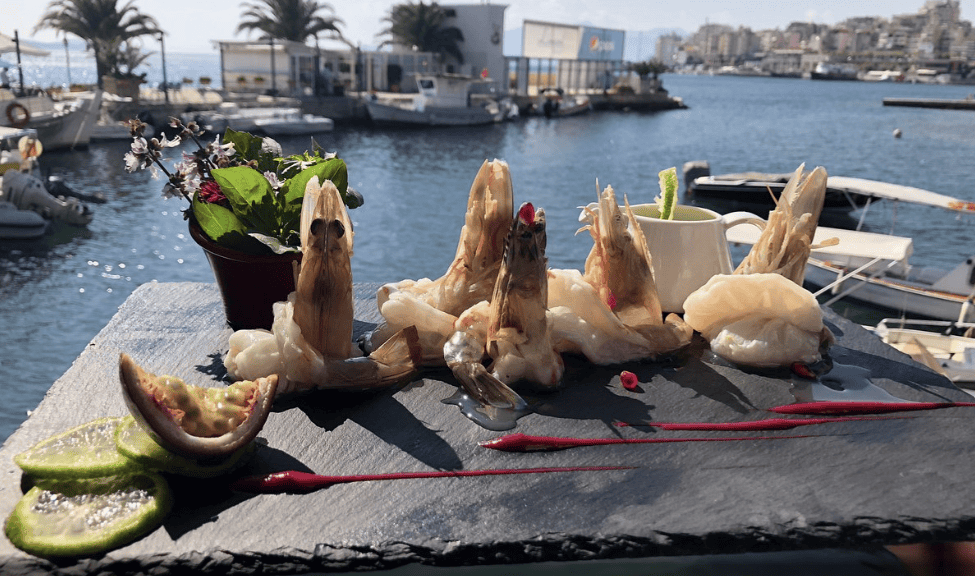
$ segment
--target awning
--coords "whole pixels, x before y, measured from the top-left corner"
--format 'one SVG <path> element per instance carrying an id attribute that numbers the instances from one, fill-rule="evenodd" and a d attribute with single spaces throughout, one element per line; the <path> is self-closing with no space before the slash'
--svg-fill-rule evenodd
<path id="1" fill-rule="evenodd" d="M 812 245 L 817 245 L 833 238 L 839 239 L 838 244 L 815 249 L 811 255 L 818 259 L 834 261 L 841 260 L 852 262 L 876 259 L 906 263 L 913 251 L 913 241 L 909 238 L 892 235 L 817 226 Z M 736 244 L 753 244 L 758 241 L 761 233 L 756 226 L 748 224 L 740 224 L 727 229 L 727 241 Z"/>
<path id="2" fill-rule="evenodd" d="M 975 212 L 975 202 L 968 201 L 917 188 L 858 178 L 834 176 L 828 176 L 828 187 L 838 189 L 845 189 L 855 193 L 864 194 L 876 197 L 938 207 L 950 210 L 965 212 Z"/>
<path id="3" fill-rule="evenodd" d="M 19 38 L 20 52 L 22 55 L 35 56 L 46 56 L 51 55 L 49 51 L 34 47 Z M 16 44 L 13 37 L 0 33 L 0 54 L 13 53 L 17 52 Z"/>

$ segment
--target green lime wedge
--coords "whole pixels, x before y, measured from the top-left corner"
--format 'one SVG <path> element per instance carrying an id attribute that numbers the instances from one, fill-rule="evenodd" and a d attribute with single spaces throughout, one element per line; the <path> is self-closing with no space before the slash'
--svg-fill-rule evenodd
<path id="1" fill-rule="evenodd" d="M 5 532 L 10 541 L 21 550 L 42 557 L 66 557 L 94 555 L 122 546 L 158 528 L 173 504 L 169 486 L 160 475 L 153 473 L 139 473 L 133 475 L 71 480 L 43 480 L 24 495 L 6 521 Z"/>
<path id="2" fill-rule="evenodd" d="M 164 472 L 197 478 L 213 478 L 228 473 L 246 462 L 256 449 L 256 444 L 251 442 L 224 458 L 213 461 L 198 461 L 172 453 L 158 443 L 138 425 L 133 416 L 125 417 L 115 432 L 115 441 L 118 451 L 125 456 L 134 460 L 144 467 Z"/>
<path id="3" fill-rule="evenodd" d="M 118 475 L 139 470 L 138 464 L 120 454 L 116 448 L 114 437 L 115 428 L 122 422 L 123 417 L 109 417 L 92 421 L 75 427 L 40 442 L 28 450 L 14 457 L 14 461 L 27 474 L 36 478 L 68 479 L 75 478 L 89 478 Z"/>

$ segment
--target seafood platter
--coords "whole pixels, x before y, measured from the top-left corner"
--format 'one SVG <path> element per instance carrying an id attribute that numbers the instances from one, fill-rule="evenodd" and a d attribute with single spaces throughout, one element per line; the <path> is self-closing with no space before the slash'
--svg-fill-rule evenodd
<path id="1" fill-rule="evenodd" d="M 223 324 L 217 290 L 208 284 L 147 284 L 136 291 L 0 452 L 8 480 L 0 492 L 7 536 L 0 544 L 0 571 L 123 571 L 241 573 L 386 569 L 413 563 L 442 566 L 612 559 L 876 545 L 975 537 L 968 441 L 975 429 L 970 395 L 819 304 L 801 285 L 825 190 L 826 170 L 799 168 L 766 220 L 760 240 L 732 274 L 716 275 L 685 299 L 682 315 L 662 310 L 650 252 L 632 206 L 607 186 L 579 217 L 594 243 L 581 271 L 547 267 L 545 209 L 524 201 L 517 209 L 507 163 L 486 160 L 474 178 L 454 261 L 439 279 L 408 279 L 380 285 L 353 284 L 351 266 L 354 232 L 339 193 L 329 181 L 308 183 L 301 215 L 302 259 L 289 300 L 276 303 L 272 329 L 232 331 Z M 120 476 L 141 474 L 139 507 L 155 519 L 123 532 L 96 525 L 76 511 L 52 520 L 54 504 L 80 501 L 77 491 L 58 492 L 52 479 L 93 482 L 97 474 L 62 463 L 70 426 L 74 438 L 107 429 L 125 463 L 108 466 Z M 96 544 L 81 536 L 111 532 Z"/>

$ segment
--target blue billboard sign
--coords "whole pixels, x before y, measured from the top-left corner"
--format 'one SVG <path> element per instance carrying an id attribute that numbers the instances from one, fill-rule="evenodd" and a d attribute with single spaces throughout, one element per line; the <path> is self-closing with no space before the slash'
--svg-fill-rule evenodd
<path id="1" fill-rule="evenodd" d="M 598 60 L 617 61 L 623 59 L 625 31 L 583 26 L 581 40 L 578 55 L 578 60 Z"/>

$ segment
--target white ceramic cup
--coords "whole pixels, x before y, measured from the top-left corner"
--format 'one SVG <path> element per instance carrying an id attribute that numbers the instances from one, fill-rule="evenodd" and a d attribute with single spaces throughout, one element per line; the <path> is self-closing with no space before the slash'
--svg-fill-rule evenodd
<path id="1" fill-rule="evenodd" d="M 735 212 L 724 215 L 704 208 L 686 205 L 676 205 L 673 220 L 660 220 L 658 204 L 632 205 L 633 212 L 646 238 L 652 261 L 652 270 L 663 312 L 683 313 L 683 304 L 687 296 L 702 286 L 713 276 L 719 274 L 730 274 L 733 270 L 726 234 L 727 229 L 746 222 L 763 228 L 765 221 L 757 215 L 747 212 Z"/>

